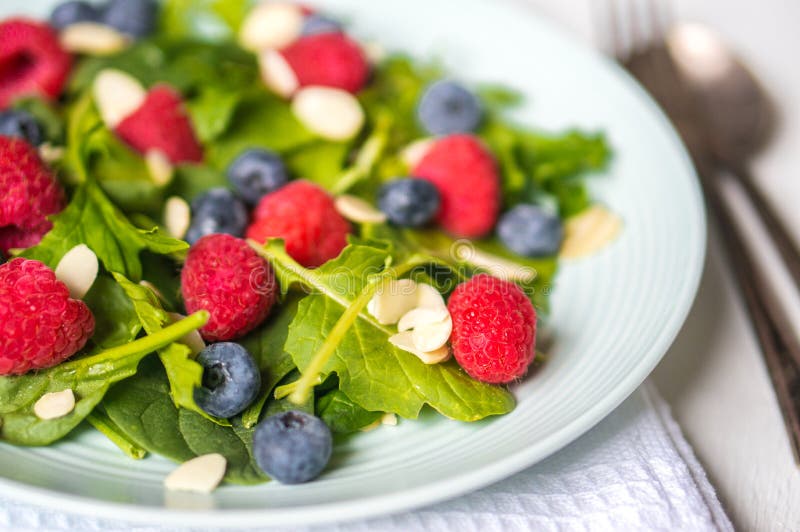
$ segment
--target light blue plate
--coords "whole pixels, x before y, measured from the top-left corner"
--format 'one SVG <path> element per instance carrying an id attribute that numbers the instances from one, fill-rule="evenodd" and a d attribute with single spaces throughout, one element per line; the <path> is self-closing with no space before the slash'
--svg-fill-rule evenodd
<path id="1" fill-rule="evenodd" d="M 381 41 L 390 49 L 406 50 L 421 57 L 441 57 L 454 72 L 469 81 L 502 82 L 525 92 L 529 103 L 515 115 L 519 121 L 557 130 L 574 126 L 608 131 L 615 153 L 611 174 L 594 179 L 594 193 L 625 220 L 625 230 L 617 243 L 589 260 L 564 265 L 553 294 L 551 326 L 556 339 L 545 367 L 515 390 L 520 402 L 514 413 L 485 423 L 463 424 L 433 417 L 372 431 L 338 447 L 331 468 L 320 480 L 301 486 L 224 487 L 208 498 L 189 496 L 167 497 L 161 482 L 174 465 L 159 458 L 131 461 L 97 435 L 86 431 L 59 445 L 43 449 L 26 449 L 0 445 L 0 488 L 3 494 L 70 511 L 147 523 L 208 527 L 214 526 L 299 524 L 377 515 L 425 505 L 483 487 L 532 465 L 581 436 L 625 399 L 645 378 L 665 353 L 685 318 L 697 288 L 705 251 L 704 212 L 698 185 L 684 149 L 666 119 L 638 85 L 606 59 L 566 37 L 519 2 L 479 0 L 327 0 L 316 3 L 353 23 L 357 37 Z M 46 14 L 51 1 L 3 0 L 0 13 Z"/>

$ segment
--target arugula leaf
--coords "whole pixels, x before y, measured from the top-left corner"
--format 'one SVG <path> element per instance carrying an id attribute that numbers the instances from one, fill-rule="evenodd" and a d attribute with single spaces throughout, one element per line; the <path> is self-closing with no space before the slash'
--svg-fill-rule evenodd
<path id="1" fill-rule="evenodd" d="M 125 217 L 106 197 L 95 182 L 90 180 L 77 189 L 69 205 L 64 211 L 53 218 L 53 228 L 38 245 L 25 251 L 22 255 L 28 258 L 38 260 L 54 268 L 65 253 L 78 244 L 85 244 L 92 249 L 107 270 L 120 273 L 135 281 L 141 280 L 142 268 L 139 253 L 145 249 L 161 255 L 178 254 L 188 248 L 188 243 L 166 236 L 155 228 L 148 231 L 136 228 Z"/>
<path id="2" fill-rule="evenodd" d="M 356 432 L 378 420 L 383 416 L 383 412 L 371 412 L 364 409 L 350 399 L 341 390 L 335 389 L 317 398 L 315 409 L 317 414 L 330 428 L 334 433 L 349 433 Z"/>
<path id="3" fill-rule="evenodd" d="M 336 373 L 339 379 L 339 388 L 353 401 L 366 410 L 392 412 L 407 418 L 416 418 L 424 404 L 429 404 L 445 416 L 464 421 L 471 421 L 510 411 L 514 405 L 513 396 L 504 388 L 480 383 L 472 379 L 452 361 L 435 365 L 425 365 L 418 358 L 391 345 L 387 339 L 394 331 L 379 324 L 365 312 L 361 312 L 339 340 L 323 370 L 325 374 Z M 350 244 L 337 258 L 314 270 L 305 269 L 287 255 L 279 242 L 272 241 L 261 250 L 269 259 L 283 288 L 299 284 L 312 291 L 298 305 L 297 315 L 290 325 L 285 350 L 290 353 L 297 366 L 304 374 L 343 313 L 361 293 L 374 276 L 383 272 L 391 257 L 385 249 L 366 245 Z"/>
<path id="4" fill-rule="evenodd" d="M 143 361 L 135 379 L 130 379 L 115 386 L 110 390 L 103 404 L 110 419 L 124 432 L 127 437 L 141 447 L 153 453 L 161 455 L 178 462 L 184 462 L 194 457 L 211 452 L 221 453 L 228 461 L 226 481 L 243 484 L 253 484 L 268 480 L 254 462 L 251 455 L 252 430 L 245 429 L 235 421 L 233 427 L 220 426 L 189 410 L 176 408 L 170 396 L 170 386 L 162 366 L 156 358 L 150 357 Z"/>
<path id="5" fill-rule="evenodd" d="M 47 445 L 62 438 L 90 414 L 102 399 L 112 384 L 128 378 L 135 374 L 139 363 L 147 354 L 164 347 L 205 324 L 208 319 L 208 312 L 201 311 L 154 334 L 135 341 L 81 358 L 74 359 L 52 368 L 35 373 L 12 377 L 0 377 L 0 437 L 9 442 L 22 445 Z M 33 412 L 33 405 L 46 393 L 59 392 L 70 388 L 77 398 L 74 410 L 66 416 L 52 420 L 40 420 Z"/>

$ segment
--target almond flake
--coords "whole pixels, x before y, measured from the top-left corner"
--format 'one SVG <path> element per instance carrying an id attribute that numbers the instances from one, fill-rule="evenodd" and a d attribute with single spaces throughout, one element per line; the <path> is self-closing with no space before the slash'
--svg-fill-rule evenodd
<path id="1" fill-rule="evenodd" d="M 115 69 L 105 69 L 98 73 L 93 83 L 92 90 L 94 99 L 101 117 L 108 128 L 113 129 L 127 117 L 135 112 L 144 103 L 146 96 L 146 91 L 139 81 L 126 73 Z"/>
<path id="2" fill-rule="evenodd" d="M 448 314 L 446 319 L 440 322 L 434 323 L 427 323 L 421 324 L 415 327 L 412 332 L 412 340 L 415 347 L 423 352 L 429 353 L 445 346 L 450 337 L 452 330 L 452 321 Z"/>
<path id="3" fill-rule="evenodd" d="M 166 489 L 172 491 L 187 491 L 199 493 L 210 493 L 216 489 L 224 477 L 227 466 L 227 461 L 222 455 L 215 453 L 196 457 L 182 464 L 163 480 Z"/>
<path id="4" fill-rule="evenodd" d="M 400 279 L 391 281 L 378 290 L 367 305 L 368 312 L 376 318 L 380 324 L 386 325 L 397 323 L 400 318 L 409 311 L 417 306 L 417 283 L 410 279 Z"/>
<path id="5" fill-rule="evenodd" d="M 407 165 L 409 169 L 415 168 L 433 146 L 436 139 L 432 138 L 424 138 L 413 142 L 408 145 L 401 151 L 400 156 L 403 161 Z"/>
<path id="6" fill-rule="evenodd" d="M 198 329 L 188 333 L 179 339 L 178 342 L 183 344 L 190 348 L 193 355 L 196 355 L 205 349 L 206 345 Z M 187 316 L 177 313 L 167 313 L 173 323 L 183 319 Z"/>
<path id="7" fill-rule="evenodd" d="M 442 362 L 446 360 L 450 357 L 450 352 L 448 346 L 441 347 L 431 352 L 423 352 L 416 348 L 413 341 L 413 335 L 412 331 L 405 331 L 394 335 L 389 338 L 389 342 L 396 347 L 417 356 L 424 364 L 434 364 Z"/>
<path id="8" fill-rule="evenodd" d="M 400 332 L 411 330 L 421 325 L 441 323 L 450 318 L 449 312 L 445 306 L 438 307 L 418 307 L 411 310 L 402 316 L 398 322 L 397 327 Z M 420 289 L 424 285 L 419 285 Z"/>
<path id="9" fill-rule="evenodd" d="M 308 129 L 321 137 L 329 140 L 340 141 L 348 140 L 355 136 L 362 128 L 365 118 L 364 112 L 359 102 L 353 95 L 346 91 L 329 87 L 311 86 L 299 90 L 292 101 L 292 110 L 297 119 Z"/>
<path id="10" fill-rule="evenodd" d="M 131 39 L 110 26 L 91 22 L 79 22 L 68 26 L 60 32 L 59 39 L 62 47 L 66 50 L 73 53 L 100 56 L 114 54 L 128 47 L 131 43 Z"/>
<path id="11" fill-rule="evenodd" d="M 478 250 L 470 241 L 462 241 L 453 247 L 453 251 L 455 258 L 482 269 L 494 276 L 504 280 L 527 282 L 533 281 L 536 277 L 537 273 L 533 268 L 527 267 L 513 261 Z"/>
<path id="12" fill-rule="evenodd" d="M 46 163 L 51 164 L 60 161 L 64 156 L 66 152 L 65 148 L 62 146 L 55 146 L 48 142 L 44 142 L 39 146 L 38 150 L 40 158 Z"/>
<path id="13" fill-rule="evenodd" d="M 378 224 L 383 223 L 388 219 L 382 211 L 376 209 L 366 201 L 358 197 L 350 195 L 340 195 L 335 198 L 335 208 L 343 217 L 353 222 L 360 223 L 374 223 Z"/>
<path id="14" fill-rule="evenodd" d="M 396 414 L 387 412 L 381 417 L 380 421 L 382 425 L 391 426 L 395 426 L 398 424 L 398 420 Z"/>
<path id="15" fill-rule="evenodd" d="M 173 196 L 168 198 L 165 204 L 165 212 L 164 221 L 168 233 L 175 238 L 180 239 L 184 237 L 191 223 L 191 210 L 189 205 L 184 199 L 177 196 Z"/>
<path id="16" fill-rule="evenodd" d="M 155 149 L 149 149 L 146 153 L 144 158 L 148 172 L 153 183 L 159 187 L 164 187 L 170 183 L 174 175 L 174 167 L 166 155 L 161 150 Z"/>
<path id="17" fill-rule="evenodd" d="M 286 2 L 261 2 L 249 12 L 242 24 L 239 36 L 239 41 L 242 47 L 253 52 L 257 52 L 267 49 L 282 49 L 300 37 L 305 16 L 298 5 Z"/>
<path id="18" fill-rule="evenodd" d="M 72 412 L 75 406 L 75 397 L 72 389 L 67 389 L 62 391 L 49 393 L 42 396 L 34 405 L 33 409 L 35 414 L 39 419 L 46 420 L 51 420 L 61 418 Z"/>
<path id="19" fill-rule="evenodd" d="M 446 307 L 442 294 L 433 286 L 425 283 L 419 283 L 417 289 L 417 306 L 424 308 L 433 308 Z"/>
<path id="20" fill-rule="evenodd" d="M 300 85 L 296 75 L 291 67 L 280 52 L 270 49 L 262 52 L 258 55 L 258 60 L 261 77 L 266 86 L 280 96 L 287 98 L 291 97 L 298 89 Z"/>
<path id="21" fill-rule="evenodd" d="M 98 260 L 96 255 L 89 247 L 84 244 L 79 244 L 68 251 L 60 260 L 55 270 L 56 277 L 67 286 L 71 298 L 78 299 L 82 299 L 92 286 L 98 274 L 99 266 Z"/>
<path id="22" fill-rule="evenodd" d="M 560 253 L 560 257 L 568 259 L 575 259 L 585 257 L 597 253 L 616 239 L 623 227 L 623 222 L 619 216 L 600 205 L 595 205 L 582 213 L 568 219 L 565 224 L 565 236 Z"/>

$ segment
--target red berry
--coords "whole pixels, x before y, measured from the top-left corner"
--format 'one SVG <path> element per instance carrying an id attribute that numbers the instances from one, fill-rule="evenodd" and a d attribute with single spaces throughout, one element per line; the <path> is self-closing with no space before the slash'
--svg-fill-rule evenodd
<path id="1" fill-rule="evenodd" d="M 276 191 L 264 196 L 254 211 L 254 221 L 247 230 L 247 237 L 263 243 L 269 238 L 284 238 L 287 253 L 304 267 L 317 267 L 338 255 L 346 245 L 347 234 L 351 231 L 351 226 L 336 210 L 333 200 L 327 192 L 315 184 L 305 181 L 294 181 Z"/>
<path id="2" fill-rule="evenodd" d="M 39 261 L 17 258 L 0 266 L 0 375 L 20 375 L 32 370 L 49 368 L 62 362 L 80 350 L 92 335 L 95 323 L 92 313 L 82 301 L 70 299 L 68 289 L 47 266 Z"/>
<path id="3" fill-rule="evenodd" d="M 489 383 L 508 383 L 523 376 L 535 355 L 536 312 L 531 302 L 516 284 L 483 273 L 456 287 L 448 302 L 448 307 L 453 323 L 451 343 L 454 356 L 462 368 L 475 379 Z"/>
<path id="4" fill-rule="evenodd" d="M 302 37 L 280 52 L 294 72 L 301 88 L 312 85 L 338 88 L 354 94 L 363 88 L 369 78 L 369 64 L 360 46 L 342 33 L 324 33 Z"/>
<path id="5" fill-rule="evenodd" d="M 469 135 L 452 135 L 437 141 L 412 171 L 413 176 L 425 179 L 433 183 L 439 191 L 441 198 L 441 205 L 436 221 L 447 231 L 456 237 L 475 238 L 484 236 L 492 230 L 497 220 L 500 207 L 500 180 L 496 164 L 492 156 L 476 137 Z"/>
<path id="6" fill-rule="evenodd" d="M 186 309 L 190 313 L 205 309 L 210 313 L 210 319 L 200 331 L 205 339 L 211 341 L 229 340 L 242 336 L 256 327 L 267 317 L 277 297 L 278 286 L 271 266 L 242 240 L 226 234 L 212 234 L 201 238 L 189 251 L 181 273 L 181 287 Z"/>
<path id="7" fill-rule="evenodd" d="M 183 106 L 181 95 L 168 86 L 160 85 L 150 90 L 143 104 L 134 112 L 117 125 L 116 132 L 123 140 L 142 153 L 155 149 L 162 151 L 172 163 L 193 162 L 203 162 L 203 150 L 196 137 L 190 120 Z"/>
<path id="8" fill-rule="evenodd" d="M 48 25 L 25 19 L 10 19 L 0 24 L 0 109 L 6 108 L 16 97 L 35 94 L 50 99 L 55 98 L 61 94 L 71 66 L 71 57 L 60 45 L 56 32 Z"/>
<path id="9" fill-rule="evenodd" d="M 0 251 L 7 253 L 9 249 L 30 247 L 37 244 L 52 227 L 52 223 L 45 217 L 58 213 L 63 209 L 65 201 L 63 191 L 52 173 L 40 159 L 35 148 L 22 139 L 0 136 L 0 193 L 2 197 L 0 204 Z"/>

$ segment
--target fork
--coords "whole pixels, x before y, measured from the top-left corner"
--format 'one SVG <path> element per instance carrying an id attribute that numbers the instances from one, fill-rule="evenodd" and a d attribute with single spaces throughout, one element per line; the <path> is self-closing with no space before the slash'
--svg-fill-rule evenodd
<path id="1" fill-rule="evenodd" d="M 722 192 L 719 172 L 708 144 L 707 126 L 701 121 L 692 92 L 682 79 L 670 55 L 665 38 L 673 19 L 668 0 L 593 0 L 596 37 L 600 44 L 647 89 L 668 115 L 683 139 L 695 164 L 709 209 L 715 218 L 734 274 L 740 289 L 775 390 L 796 462 L 800 465 L 800 399 L 794 391 L 800 390 L 800 346 L 789 319 L 748 248 Z"/>

